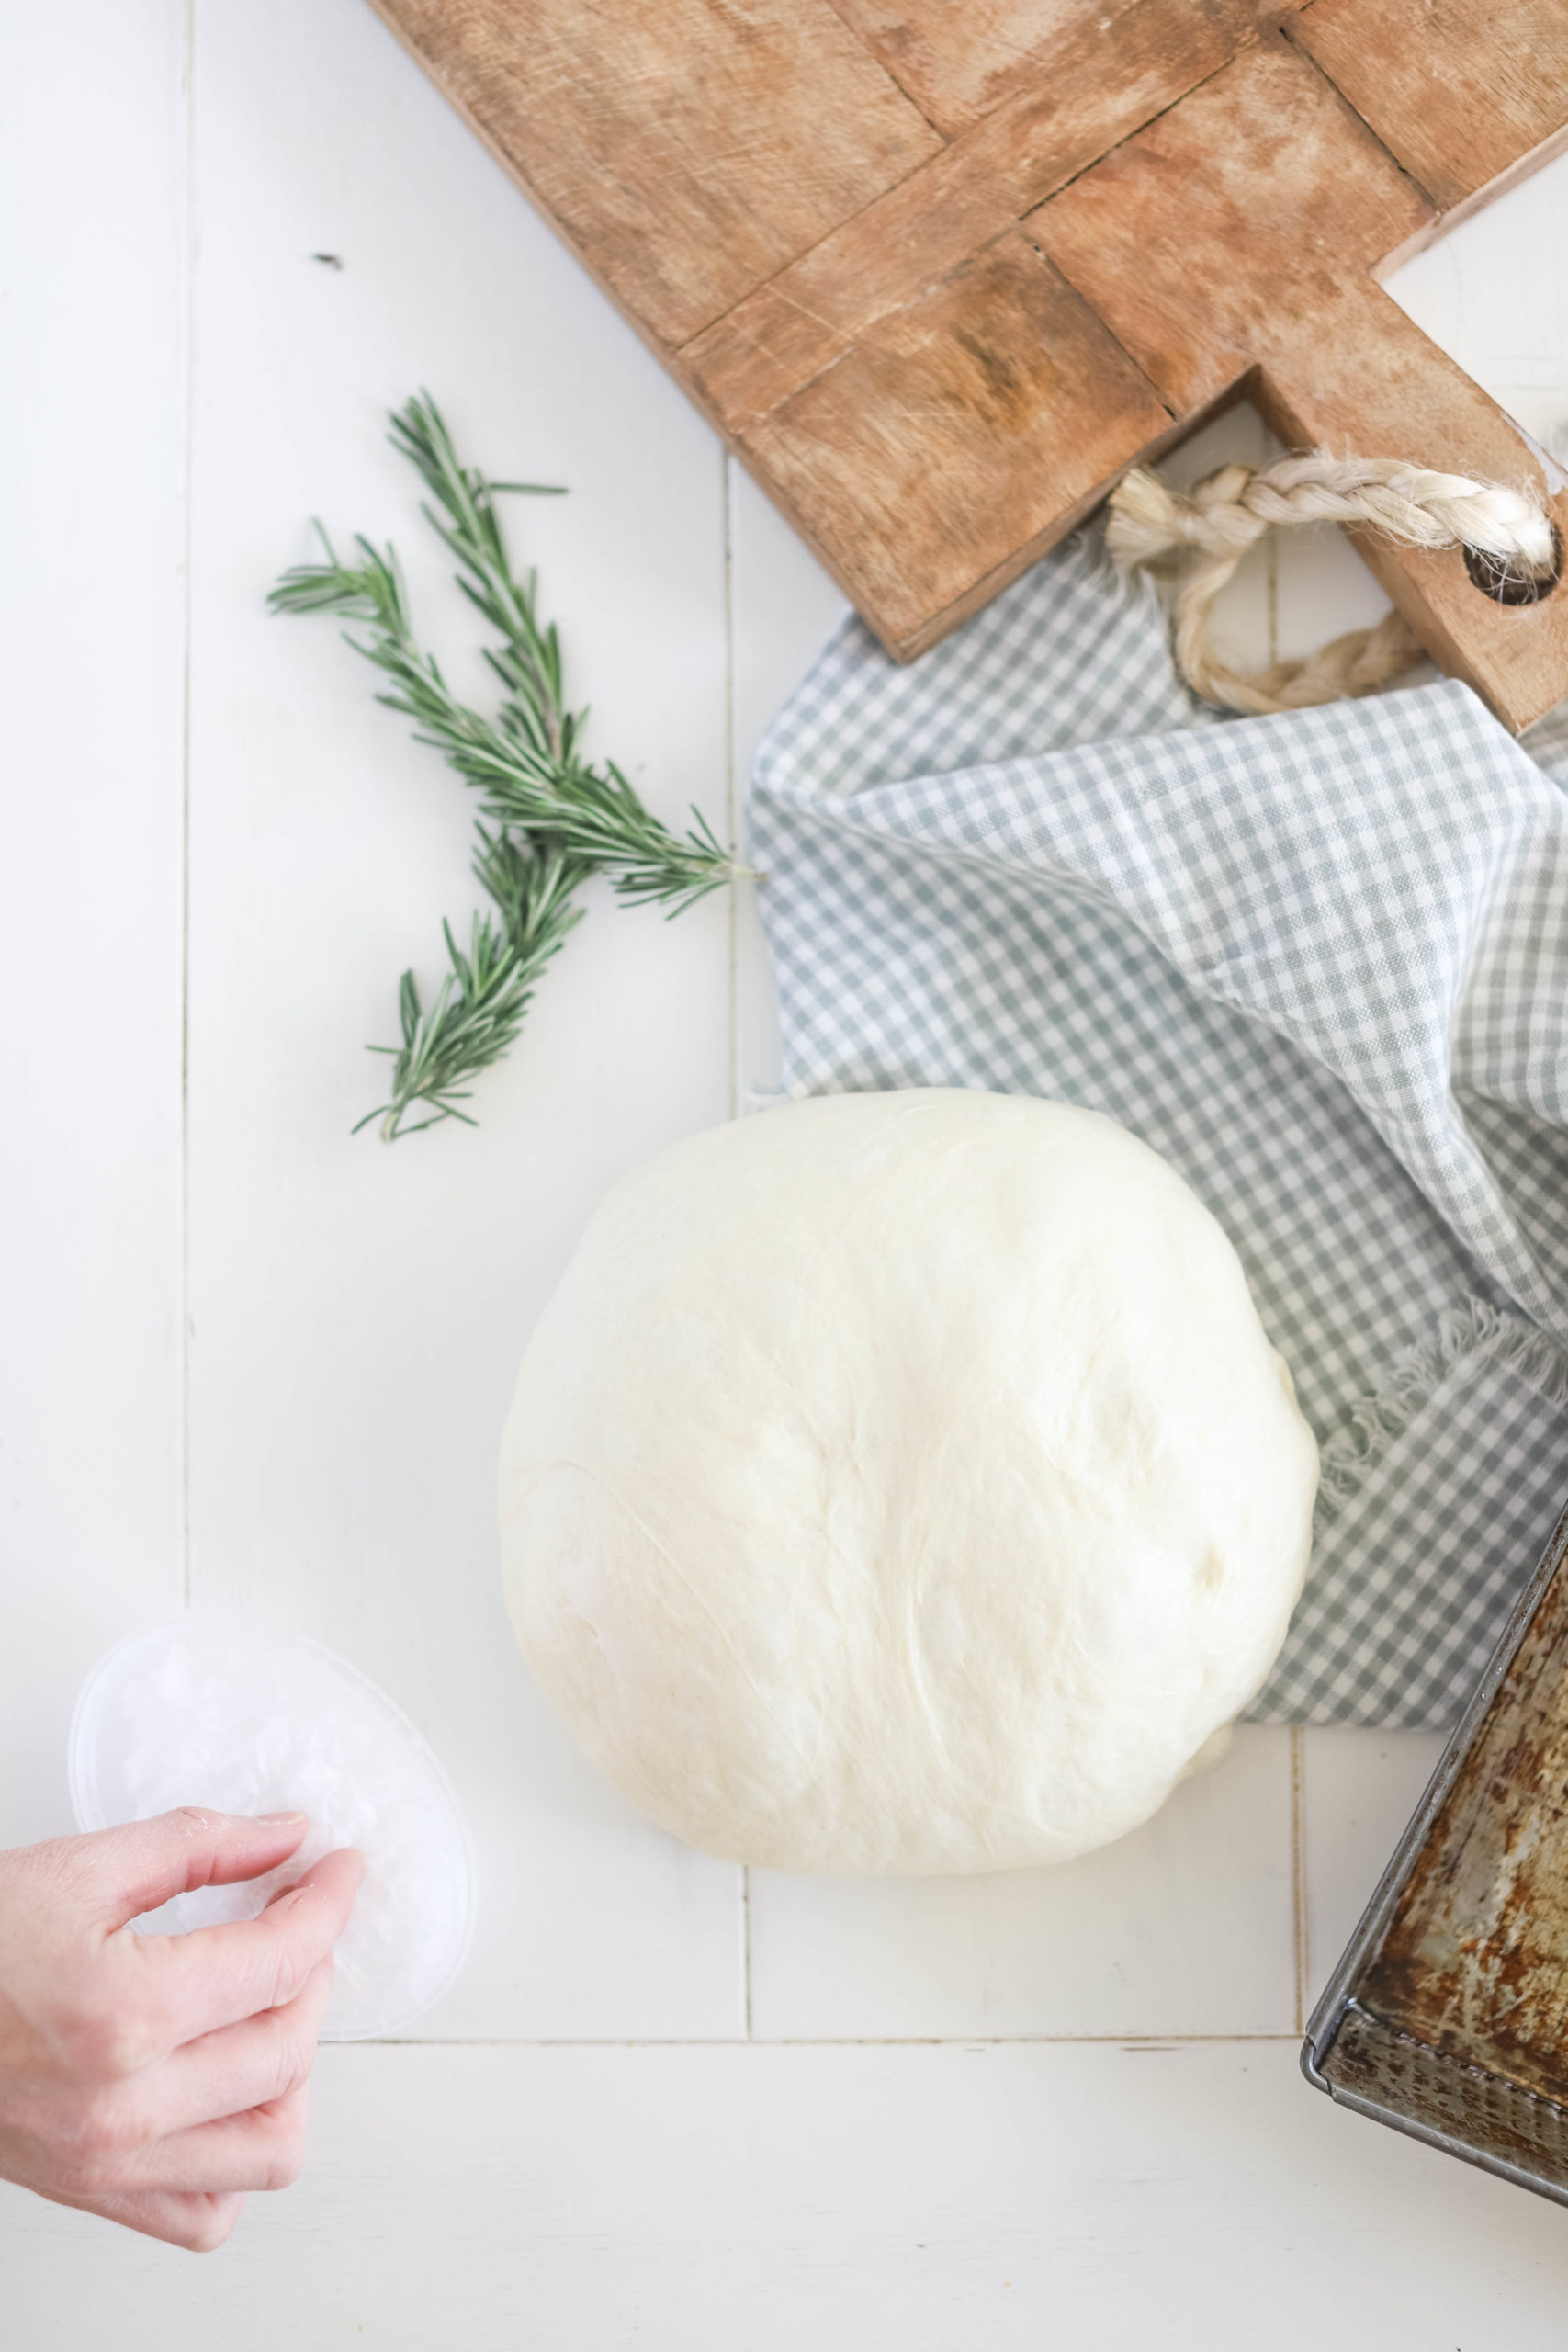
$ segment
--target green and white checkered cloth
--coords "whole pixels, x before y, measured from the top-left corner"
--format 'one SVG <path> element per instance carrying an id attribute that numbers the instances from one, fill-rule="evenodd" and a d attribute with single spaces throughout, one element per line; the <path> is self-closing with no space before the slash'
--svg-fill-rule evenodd
<path id="1" fill-rule="evenodd" d="M 1466 688 L 1447 683 L 1279 718 L 1214 721 L 1174 678 L 1158 607 L 1116 581 L 1089 541 L 1058 552 L 912 668 L 898 669 L 853 618 L 840 629 L 771 729 L 752 770 L 750 830 L 780 994 L 786 1093 L 953 1084 L 1058 1098 L 1108 1112 L 1179 1167 L 1232 1238 L 1325 1454 L 1314 1562 L 1284 1651 L 1251 1713 L 1258 1720 L 1444 1726 L 1455 1720 L 1568 1492 L 1568 706 L 1516 743 Z"/>

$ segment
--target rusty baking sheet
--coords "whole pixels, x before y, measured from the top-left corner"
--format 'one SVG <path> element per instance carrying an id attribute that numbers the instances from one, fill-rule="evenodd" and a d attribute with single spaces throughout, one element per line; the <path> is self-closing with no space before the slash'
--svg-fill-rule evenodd
<path id="1" fill-rule="evenodd" d="M 1564 1514 L 1308 2029 L 1302 2062 L 1309 2081 L 1341 2103 L 1561 2202 L 1568 2203 L 1568 1511 Z"/>

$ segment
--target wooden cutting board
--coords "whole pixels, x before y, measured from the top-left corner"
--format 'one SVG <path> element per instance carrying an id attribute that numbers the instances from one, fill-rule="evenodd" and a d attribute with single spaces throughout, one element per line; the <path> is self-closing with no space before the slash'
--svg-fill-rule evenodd
<path id="1" fill-rule="evenodd" d="M 387 19 L 699 403 L 897 657 L 914 657 L 998 592 L 1100 502 L 1121 474 L 1237 397 L 1254 400 L 1282 439 L 1543 486 L 1568 534 L 1568 491 L 1496 406 L 1414 327 L 1377 282 L 1394 265 L 1568 143 L 1568 0 L 373 0 Z M 1532 606 L 1501 607 L 1469 578 L 1461 556 L 1404 553 L 1364 540 L 1360 550 L 1435 657 L 1518 729 L 1568 694 L 1568 588 Z"/>

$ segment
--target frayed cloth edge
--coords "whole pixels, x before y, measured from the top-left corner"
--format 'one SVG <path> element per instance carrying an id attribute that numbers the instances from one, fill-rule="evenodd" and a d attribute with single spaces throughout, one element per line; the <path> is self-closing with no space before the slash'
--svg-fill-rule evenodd
<path id="1" fill-rule="evenodd" d="M 1384 1384 L 1352 1407 L 1348 1424 L 1325 1443 L 1320 1452 L 1320 1484 L 1314 1525 L 1321 1533 L 1359 1493 L 1376 1465 L 1460 1364 L 1476 1362 L 1507 1368 L 1551 1404 L 1568 1404 L 1568 1357 L 1547 1331 L 1482 1299 L 1474 1297 L 1441 1315 L 1435 1340 L 1410 1348 L 1396 1359 Z"/>

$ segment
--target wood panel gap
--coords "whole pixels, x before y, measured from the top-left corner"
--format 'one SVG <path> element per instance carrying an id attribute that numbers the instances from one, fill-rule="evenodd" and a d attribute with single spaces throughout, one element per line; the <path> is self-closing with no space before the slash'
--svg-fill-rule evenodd
<path id="1" fill-rule="evenodd" d="M 942 2048 L 983 2049 L 1035 2046 L 1100 2046 L 1151 2052 L 1188 2046 L 1294 2044 L 1301 2037 L 1292 2032 L 1055 2034 L 898 2036 L 837 2036 L 580 2037 L 441 2036 L 368 2038 L 334 2046 L 344 2048 L 474 2048 L 675 2050 L 683 2049 L 768 2049 Z"/>
<path id="2" fill-rule="evenodd" d="M 944 130 L 934 121 L 924 105 L 896 70 L 871 47 L 859 28 L 839 5 L 839 0 L 828 0 L 828 5 L 913 108 L 920 115 L 933 133 L 948 144 L 953 143 L 953 134 Z"/>
<path id="3" fill-rule="evenodd" d="M 1290 1726 L 1291 1770 L 1291 1843 L 1294 2032 L 1299 2038 L 1304 2031 L 1310 1976 L 1310 1922 L 1308 1901 L 1304 1787 L 1305 1763 L 1303 1729 L 1299 1724 Z M 1270 662 L 1278 659 L 1271 597 L 1270 604 Z"/>
<path id="4" fill-rule="evenodd" d="M 1443 211 L 1436 198 L 1362 116 L 1334 77 L 1299 37 L 1297 22 L 1280 26 L 1280 35 L 1299 58 L 1324 80 L 1348 114 L 1379 148 L 1392 169 L 1399 174 L 1420 201 L 1429 207 L 1434 216 L 1432 221 L 1388 256 L 1380 258 L 1371 267 L 1374 277 L 1392 273 L 1416 251 L 1441 235 L 1444 224 Z"/>
<path id="5" fill-rule="evenodd" d="M 196 253 L 196 0 L 185 0 L 182 60 L 184 148 L 182 163 L 181 254 L 180 476 L 181 616 L 180 1036 L 178 1189 L 179 1243 L 177 1373 L 179 1425 L 177 1440 L 178 1517 L 182 1603 L 188 1608 L 192 1601 L 191 1490 L 190 1068 L 192 714 Z"/>

